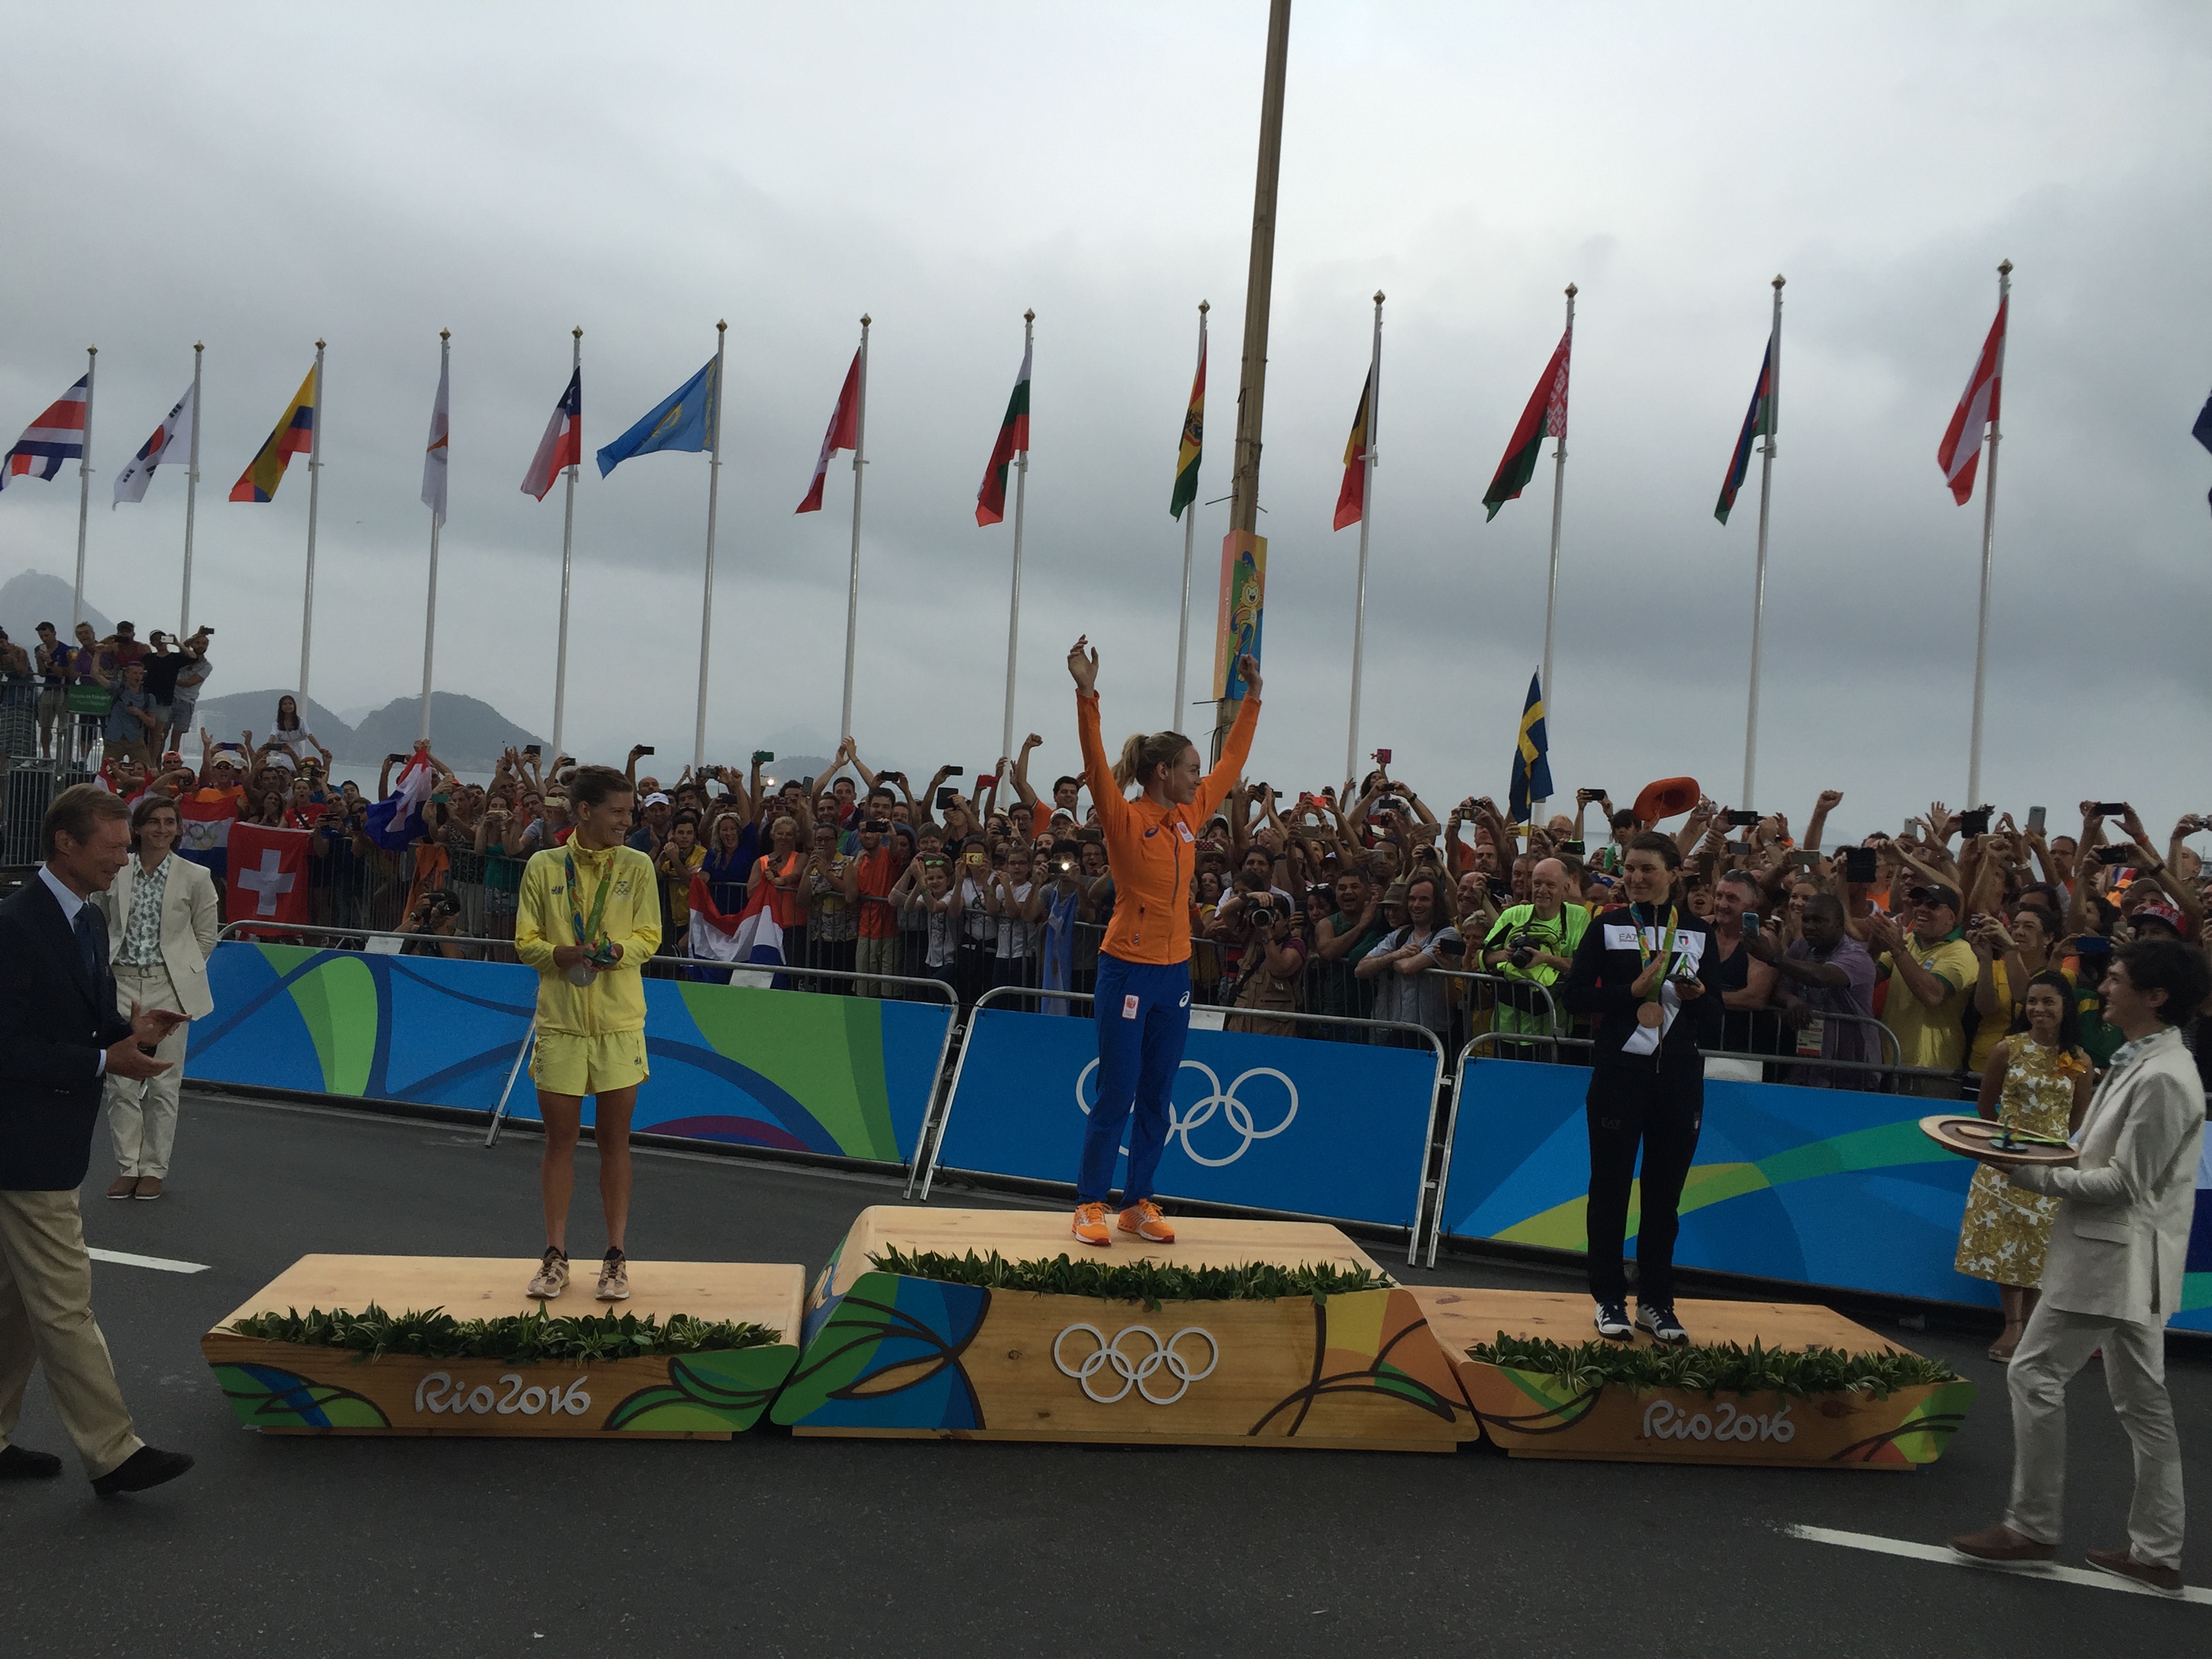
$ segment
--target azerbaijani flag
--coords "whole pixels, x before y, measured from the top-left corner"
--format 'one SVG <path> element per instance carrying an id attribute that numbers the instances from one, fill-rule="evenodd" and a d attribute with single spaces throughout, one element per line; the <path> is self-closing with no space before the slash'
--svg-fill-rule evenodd
<path id="1" fill-rule="evenodd" d="M 1030 447 L 1030 415 L 1032 349 L 1025 343 L 1024 356 L 978 494 L 975 519 L 980 526 L 1004 520 L 1008 470 L 1017 452 L 1026 454 Z"/>
<path id="2" fill-rule="evenodd" d="M 1725 525 L 1746 477 L 1755 437 L 1764 433 L 1771 438 L 1775 430 L 1775 401 L 1771 396 L 1773 340 L 1771 335 L 1750 404 L 1715 510 L 1716 520 Z"/>
<path id="3" fill-rule="evenodd" d="M 1486 520 L 1493 519 L 1505 501 L 1519 497 L 1533 476 L 1547 437 L 1564 438 L 1566 430 L 1571 328 L 1563 336 L 1522 415 L 1483 500 L 1487 510 Z"/>
<path id="4" fill-rule="evenodd" d="M 1363 519 L 1367 448 L 1369 444 L 1372 370 L 1363 390 L 1344 454 L 1344 472 L 1333 526 L 1338 531 Z"/>
<path id="5" fill-rule="evenodd" d="M 1195 501 L 1202 453 L 1202 436 L 1206 375 L 1206 347 L 1202 344 L 1182 431 L 1170 506 L 1170 517 L 1179 519 L 1184 509 Z"/>
<path id="6" fill-rule="evenodd" d="M 228 499 L 235 502 L 266 502 L 271 501 L 285 474 L 290 455 L 311 451 L 319 399 L 318 371 L 312 367 L 273 430 L 233 488 Z"/>

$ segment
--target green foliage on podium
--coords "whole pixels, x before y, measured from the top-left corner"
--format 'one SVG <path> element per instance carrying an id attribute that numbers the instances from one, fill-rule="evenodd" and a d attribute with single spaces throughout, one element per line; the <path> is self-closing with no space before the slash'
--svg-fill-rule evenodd
<path id="1" fill-rule="evenodd" d="M 1224 1267 L 1182 1267 L 1141 1261 L 1117 1263 L 1092 1257 L 1076 1261 L 1065 1253 L 1047 1260 L 1008 1261 L 995 1251 L 981 1257 L 971 1250 L 959 1257 L 933 1252 L 906 1253 L 892 1248 L 870 1254 L 869 1261 L 878 1270 L 904 1276 L 993 1290 L 1094 1297 L 1156 1306 L 1169 1301 L 1272 1300 L 1287 1297 L 1327 1297 L 1393 1287 L 1389 1276 L 1364 1267 L 1343 1268 L 1328 1263 L 1290 1267 L 1258 1262 Z"/>
<path id="2" fill-rule="evenodd" d="M 1632 1346 L 1595 1340 L 1571 1347 L 1544 1339 L 1512 1337 L 1501 1330 L 1493 1342 L 1475 1344 L 1466 1352 L 1471 1359 L 1514 1371 L 1553 1376 L 1564 1389 L 1578 1395 L 1613 1383 L 1639 1391 L 1664 1389 L 1709 1393 L 1776 1393 L 1800 1398 L 1850 1391 L 1866 1392 L 1881 1400 L 1903 1389 L 1960 1381 L 1959 1373 L 1942 1361 L 1892 1349 L 1878 1352 L 1847 1352 L 1835 1348 L 1770 1349 L 1755 1340 L 1748 1348 L 1738 1344 L 1679 1346 Z"/>
<path id="3" fill-rule="evenodd" d="M 507 1364 L 599 1362 L 656 1355 L 742 1350 L 779 1343 L 782 1334 L 754 1322 L 704 1321 L 678 1313 L 662 1324 L 653 1316 L 621 1315 L 553 1316 L 542 1308 L 528 1315 L 461 1321 L 437 1308 L 391 1315 L 373 1302 L 358 1313 L 343 1310 L 258 1313 L 238 1320 L 224 1328 L 238 1335 L 301 1346 L 345 1350 L 374 1358 L 392 1353 L 441 1359 L 471 1358 Z"/>

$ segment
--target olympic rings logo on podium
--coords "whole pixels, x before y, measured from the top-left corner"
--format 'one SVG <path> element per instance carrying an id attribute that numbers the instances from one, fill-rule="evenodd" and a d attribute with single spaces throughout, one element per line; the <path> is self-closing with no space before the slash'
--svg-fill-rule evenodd
<path id="1" fill-rule="evenodd" d="M 1056 1370 L 1079 1382 L 1087 1398 L 1098 1404 L 1116 1403 L 1135 1390 L 1142 1399 L 1158 1407 L 1180 1401 L 1192 1383 L 1211 1376 L 1221 1355 L 1216 1338 L 1200 1327 L 1185 1327 L 1164 1341 L 1151 1328 L 1138 1324 L 1122 1328 L 1109 1342 L 1097 1328 L 1080 1322 L 1065 1328 L 1053 1344 L 1052 1355 Z M 1073 1368 L 1065 1360 L 1061 1349 L 1068 1338 L 1080 1332 L 1099 1345 Z M 1203 1340 L 1210 1355 L 1203 1369 L 1192 1370 L 1189 1359 L 1178 1351 L 1178 1344 L 1189 1336 Z M 1103 1393 L 1093 1388 L 1092 1379 L 1109 1368 L 1121 1385 L 1112 1393 Z M 1156 1393 L 1148 1384 L 1163 1370 L 1176 1382 L 1173 1394 Z M 1142 1338 L 1150 1347 L 1134 1357 L 1122 1346 L 1133 1336 Z"/>
<path id="2" fill-rule="evenodd" d="M 1258 1140 L 1278 1136 L 1289 1127 L 1298 1112 L 1299 1098 L 1297 1087 L 1285 1073 L 1273 1067 L 1255 1066 L 1238 1074 L 1224 1091 L 1217 1073 L 1204 1062 L 1185 1058 L 1181 1067 L 1196 1070 L 1206 1081 L 1209 1091 L 1186 1109 L 1170 1102 L 1170 1124 L 1165 1139 L 1171 1143 L 1180 1136 L 1184 1152 L 1193 1162 L 1211 1169 L 1235 1163 Z M 1280 1121 L 1266 1129 L 1256 1127 L 1251 1109 L 1238 1097 L 1241 1087 L 1255 1078 L 1272 1079 L 1280 1084 L 1288 1101 Z M 1242 1140 L 1224 1157 L 1210 1157 L 1200 1152 L 1191 1139 L 1192 1133 L 1209 1123 L 1218 1114 Z M 1085 1098 L 1086 1085 L 1092 1082 L 1099 1064 L 1095 1058 L 1088 1063 L 1076 1080 L 1075 1093 L 1078 1106 L 1087 1117 L 1093 1103 Z"/>

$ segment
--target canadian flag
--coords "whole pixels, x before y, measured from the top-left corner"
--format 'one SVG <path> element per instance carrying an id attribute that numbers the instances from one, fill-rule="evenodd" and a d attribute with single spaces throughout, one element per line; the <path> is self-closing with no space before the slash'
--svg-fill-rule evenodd
<path id="1" fill-rule="evenodd" d="M 801 514 L 822 510 L 826 471 L 834 456 L 839 452 L 858 448 L 862 357 L 857 350 L 836 401 L 823 443 L 807 495 L 794 512 Z"/>
<path id="2" fill-rule="evenodd" d="M 1965 505 L 1972 496 L 1984 435 L 1989 426 L 1999 418 L 2009 297 L 2002 301 L 1965 392 L 1946 429 L 1937 456 L 1957 504 Z"/>
<path id="3" fill-rule="evenodd" d="M 305 925 L 309 920 L 308 890 L 310 831 L 272 828 L 240 822 L 231 826 L 228 837 L 228 918 L 234 923 L 257 921 Z"/>

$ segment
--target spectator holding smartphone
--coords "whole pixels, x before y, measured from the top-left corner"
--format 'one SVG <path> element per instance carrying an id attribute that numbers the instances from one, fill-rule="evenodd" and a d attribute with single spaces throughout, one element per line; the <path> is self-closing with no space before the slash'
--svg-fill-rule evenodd
<path id="1" fill-rule="evenodd" d="M 1877 917 L 1872 924 L 1878 977 L 1891 981 L 1881 1018 L 1898 1039 L 1902 1066 L 1931 1071 L 1957 1071 L 1964 1065 L 1967 1048 L 1962 1018 L 1971 988 L 1978 979 L 1978 962 L 1959 929 L 1959 896 L 1948 884 L 1923 881 L 1906 889 L 1910 928 L 1893 917 Z M 1957 1086 L 1942 1078 L 1904 1079 L 1899 1091 L 1930 1098 L 1954 1098 Z"/>

